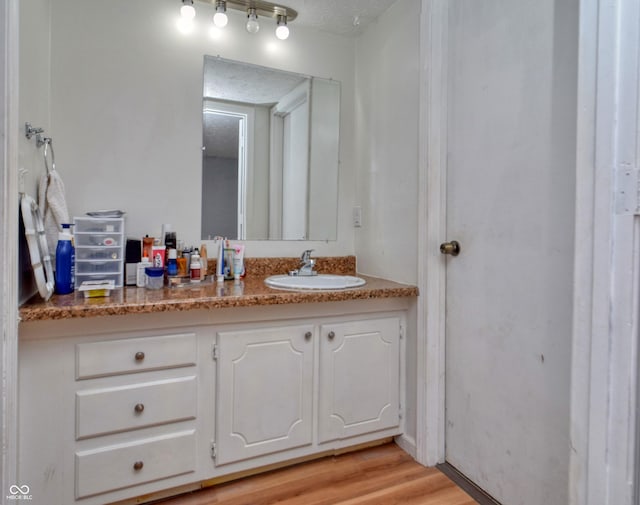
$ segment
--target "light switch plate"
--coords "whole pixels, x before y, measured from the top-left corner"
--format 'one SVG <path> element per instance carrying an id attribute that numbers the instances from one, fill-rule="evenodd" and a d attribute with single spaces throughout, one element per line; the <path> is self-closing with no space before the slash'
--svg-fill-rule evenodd
<path id="1" fill-rule="evenodd" d="M 362 208 L 359 206 L 355 206 L 353 209 L 353 226 L 357 228 L 362 227 Z"/>

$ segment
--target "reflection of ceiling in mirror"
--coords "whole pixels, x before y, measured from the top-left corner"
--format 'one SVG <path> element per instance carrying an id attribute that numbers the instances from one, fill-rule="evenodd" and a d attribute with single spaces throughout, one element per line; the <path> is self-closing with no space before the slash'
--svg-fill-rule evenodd
<path id="1" fill-rule="evenodd" d="M 293 89 L 301 82 L 307 78 L 306 76 L 243 63 L 238 63 L 215 57 L 204 56 L 204 96 L 229 101 L 254 104 L 276 104 L 280 98 Z"/>
<path id="2" fill-rule="evenodd" d="M 239 125 L 239 117 L 205 112 L 203 116 L 205 157 L 217 157 L 233 159 L 238 157 Z"/>

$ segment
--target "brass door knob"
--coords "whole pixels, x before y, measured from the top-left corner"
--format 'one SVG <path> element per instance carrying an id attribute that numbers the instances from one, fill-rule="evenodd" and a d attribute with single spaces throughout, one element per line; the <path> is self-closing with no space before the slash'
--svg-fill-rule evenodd
<path id="1" fill-rule="evenodd" d="M 461 250 L 460 243 L 454 240 L 449 242 L 442 243 L 440 246 L 440 252 L 443 254 L 447 254 L 453 256 L 458 256 Z"/>

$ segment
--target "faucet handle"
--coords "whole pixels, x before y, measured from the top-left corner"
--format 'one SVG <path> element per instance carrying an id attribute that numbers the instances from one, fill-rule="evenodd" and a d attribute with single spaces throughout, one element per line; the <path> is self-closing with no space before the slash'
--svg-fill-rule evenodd
<path id="1" fill-rule="evenodd" d="M 304 251 L 301 256 L 301 261 L 305 263 L 309 262 L 311 258 L 311 254 L 314 250 L 313 249 L 309 249 Z"/>

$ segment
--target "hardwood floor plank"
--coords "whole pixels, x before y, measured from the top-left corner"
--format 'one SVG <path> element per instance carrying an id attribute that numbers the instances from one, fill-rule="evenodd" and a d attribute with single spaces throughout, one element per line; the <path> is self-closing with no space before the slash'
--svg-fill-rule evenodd
<path id="1" fill-rule="evenodd" d="M 291 467 L 275 470 L 219 485 L 185 495 L 161 501 L 157 505 L 273 505 L 401 505 L 478 505 L 475 501 L 438 469 L 422 467 L 407 454 L 391 442 L 386 445 L 299 464 Z"/>

